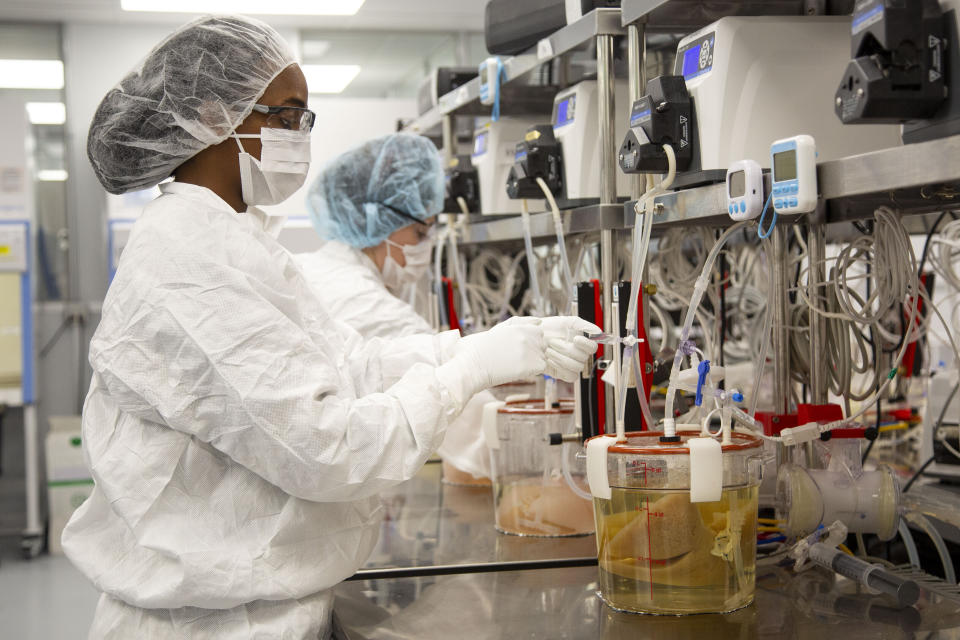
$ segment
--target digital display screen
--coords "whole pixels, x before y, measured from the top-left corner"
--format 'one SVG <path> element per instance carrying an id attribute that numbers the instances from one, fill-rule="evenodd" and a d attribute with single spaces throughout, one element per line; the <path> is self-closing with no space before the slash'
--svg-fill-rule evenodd
<path id="1" fill-rule="evenodd" d="M 745 193 L 745 171 L 742 170 L 731 173 L 729 179 L 729 196 L 732 198 L 742 197 Z"/>
<path id="2" fill-rule="evenodd" d="M 689 44 L 678 52 L 675 65 L 676 72 L 688 80 L 706 73 L 712 69 L 714 53 L 715 34 L 710 33 Z"/>
<path id="3" fill-rule="evenodd" d="M 485 132 L 476 135 L 474 142 L 474 146 L 472 155 L 477 156 L 486 153 L 487 149 L 488 138 L 489 134 Z"/>
<path id="4" fill-rule="evenodd" d="M 684 53 L 683 60 L 682 75 L 686 77 L 696 73 L 699 71 L 699 63 L 700 47 L 692 47 Z"/>
<path id="5" fill-rule="evenodd" d="M 797 164 L 796 149 L 789 150 L 773 154 L 774 174 L 774 181 L 778 182 L 797 179 Z"/>
<path id="6" fill-rule="evenodd" d="M 568 124 L 574 120 L 575 112 L 575 94 L 564 99 L 557 104 L 555 117 L 554 120 L 554 127 L 559 127 Z"/>

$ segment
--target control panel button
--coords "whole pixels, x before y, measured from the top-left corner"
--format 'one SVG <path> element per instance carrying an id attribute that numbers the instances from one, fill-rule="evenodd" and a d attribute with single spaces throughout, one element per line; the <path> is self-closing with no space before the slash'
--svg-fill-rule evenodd
<path id="1" fill-rule="evenodd" d="M 797 207 L 798 205 L 798 198 L 796 197 L 791 197 L 789 200 L 789 206 L 793 207 Z"/>
<path id="2" fill-rule="evenodd" d="M 741 213 L 745 213 L 746 209 L 746 206 L 745 201 L 741 201 L 739 205 L 739 209 Z"/>
<path id="3" fill-rule="evenodd" d="M 784 206 L 784 201 L 781 199 L 777 199 L 774 201 L 774 205 L 775 209 L 782 209 Z"/>

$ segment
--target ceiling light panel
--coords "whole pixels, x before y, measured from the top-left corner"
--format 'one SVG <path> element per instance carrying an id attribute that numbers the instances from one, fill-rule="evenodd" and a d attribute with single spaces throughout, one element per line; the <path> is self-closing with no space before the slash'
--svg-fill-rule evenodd
<path id="1" fill-rule="evenodd" d="M 291 15 L 355 15 L 366 0 L 287 0 L 277 3 L 268 3 L 261 0 L 121 0 L 121 8 L 126 11 L 191 13 Z"/>

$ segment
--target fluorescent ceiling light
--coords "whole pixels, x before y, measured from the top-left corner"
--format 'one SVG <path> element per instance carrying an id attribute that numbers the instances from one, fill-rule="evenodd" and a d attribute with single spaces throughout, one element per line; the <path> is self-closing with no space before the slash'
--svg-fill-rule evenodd
<path id="1" fill-rule="evenodd" d="M 67 170 L 41 170 L 37 172 L 37 179 L 40 181 L 66 181 L 68 176 Z"/>
<path id="2" fill-rule="evenodd" d="M 361 67 L 357 65 L 302 65 L 302 69 L 307 81 L 309 94 L 325 93 L 332 94 L 341 93 L 354 79 L 361 72 Z"/>
<path id="3" fill-rule="evenodd" d="M 121 9 L 128 11 L 191 13 L 293 15 L 355 15 L 366 0 L 286 0 L 276 3 L 265 2 L 261 0 L 121 0 Z"/>
<path id="4" fill-rule="evenodd" d="M 62 89 L 64 85 L 63 63 L 59 60 L 21 60 L 1 59 L 0 64 L 0 88 L 15 89 Z"/>
<path id="5" fill-rule="evenodd" d="M 27 102 L 26 107 L 30 123 L 36 125 L 61 125 L 65 123 L 65 104 L 58 102 Z"/>

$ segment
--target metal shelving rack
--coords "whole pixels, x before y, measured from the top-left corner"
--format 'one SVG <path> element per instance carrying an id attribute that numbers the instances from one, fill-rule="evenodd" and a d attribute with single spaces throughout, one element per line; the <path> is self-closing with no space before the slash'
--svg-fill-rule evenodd
<path id="1" fill-rule="evenodd" d="M 619 143 L 614 138 L 614 38 L 626 34 L 620 9 L 596 9 L 572 24 L 543 39 L 531 51 L 503 59 L 504 112 L 509 110 L 506 91 L 515 82 L 541 65 L 591 42 L 595 42 L 597 54 L 598 112 L 598 133 L 602 163 L 600 167 L 599 205 L 576 210 L 575 230 L 591 231 L 599 229 L 601 253 L 601 276 L 605 331 L 610 332 L 612 328 L 612 296 L 614 273 L 614 230 L 622 219 L 622 209 L 616 202 L 616 149 Z M 453 118 L 459 115 L 477 115 L 481 80 L 477 78 L 441 97 L 438 105 L 409 124 L 404 130 L 425 135 L 440 126 L 446 161 L 452 159 L 456 152 Z M 478 225 L 470 225 L 463 236 L 475 238 L 474 242 L 494 242 L 513 236 L 511 221 L 492 221 Z M 607 392 L 608 419 L 612 425 L 615 399 L 609 386 Z M 631 77 L 631 96 L 638 96 L 643 81 Z M 547 221 L 538 215 L 536 225 L 540 234 Z M 565 224 L 571 225 L 569 212 Z M 633 197 L 639 197 L 639 192 L 633 192 Z"/>
<path id="2" fill-rule="evenodd" d="M 621 23 L 621 14 L 619 9 L 597 9 L 572 24 L 541 40 L 535 49 L 515 56 L 503 58 L 504 75 L 502 81 L 504 94 L 502 98 L 504 109 L 523 110 L 524 105 L 512 100 L 508 92 L 512 84 L 541 65 L 572 51 L 598 37 L 623 35 L 625 30 Z M 403 130 L 414 133 L 427 134 L 436 130 L 448 116 L 469 115 L 489 115 L 490 109 L 479 104 L 480 80 L 476 78 L 453 91 L 440 97 L 437 105 L 408 124 Z"/>
<path id="3" fill-rule="evenodd" d="M 632 228 L 634 217 L 631 205 L 616 202 L 616 149 L 619 141 L 614 140 L 613 49 L 615 37 L 627 36 L 630 101 L 640 98 L 646 85 L 646 32 L 695 30 L 725 15 L 793 15 L 822 12 L 822 3 L 815 0 L 725 1 L 706 4 L 689 0 L 623 0 L 621 9 L 598 9 L 545 39 L 527 53 L 505 59 L 504 110 L 510 109 L 509 87 L 542 64 L 595 40 L 599 91 L 598 136 L 601 140 L 600 203 L 562 212 L 565 234 L 591 233 L 599 236 L 605 331 L 611 332 L 614 240 L 616 232 Z M 820 163 L 817 169 L 822 201 L 816 212 L 798 217 L 809 225 L 808 247 L 815 262 L 825 254 L 827 224 L 869 217 L 878 206 L 889 205 L 908 215 L 927 213 L 955 205 L 960 182 L 960 135 Z M 729 226 L 724 185 L 712 184 L 667 193 L 654 200 L 655 229 L 687 225 Z M 449 159 L 455 153 L 453 118 L 459 115 L 479 115 L 487 111 L 479 105 L 479 78 L 440 98 L 438 105 L 408 125 L 406 131 L 426 134 L 441 126 L 445 153 Z M 786 322 L 788 275 L 782 268 L 775 269 L 774 314 L 775 405 L 779 413 L 790 412 L 789 355 Z M 524 237 L 519 217 L 471 216 L 459 235 L 463 244 L 517 242 Z M 531 215 L 531 233 L 536 238 L 551 238 L 555 234 L 549 212 Z M 772 237 L 775 265 L 786 255 L 788 224 L 776 227 Z M 816 370 L 811 373 L 811 402 L 826 402 L 825 374 Z M 811 357 L 820 354 L 825 328 L 816 314 L 810 328 Z M 815 269 L 810 274 L 810 287 L 816 287 L 826 276 Z M 640 177 L 631 182 L 631 198 L 641 196 Z M 513 108 L 524 109 L 522 94 Z M 608 397 L 607 408 L 615 407 L 615 398 Z"/>

